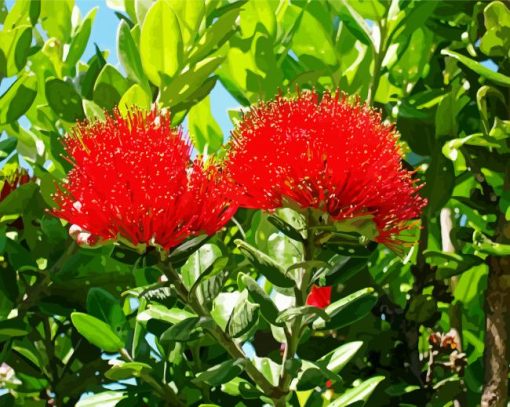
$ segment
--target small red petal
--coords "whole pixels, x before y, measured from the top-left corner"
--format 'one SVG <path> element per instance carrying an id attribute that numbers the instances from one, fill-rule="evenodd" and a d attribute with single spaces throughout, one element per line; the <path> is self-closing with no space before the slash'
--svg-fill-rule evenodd
<path id="1" fill-rule="evenodd" d="M 313 285 L 306 302 L 308 306 L 309 305 L 314 306 L 320 308 L 324 308 L 328 306 L 331 302 L 331 295 L 332 287 L 330 286 L 320 287 L 316 285 Z"/>

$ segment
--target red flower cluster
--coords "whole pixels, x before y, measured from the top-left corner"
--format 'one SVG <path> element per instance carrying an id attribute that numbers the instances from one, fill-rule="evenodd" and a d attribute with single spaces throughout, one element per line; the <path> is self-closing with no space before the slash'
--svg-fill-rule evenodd
<path id="1" fill-rule="evenodd" d="M 326 286 L 322 287 L 315 285 L 313 285 L 309 294 L 306 301 L 307 305 L 314 306 L 320 308 L 326 308 L 331 302 L 331 296 L 332 286 Z"/>
<path id="2" fill-rule="evenodd" d="M 412 173 L 402 168 L 401 153 L 397 144 L 397 134 L 393 127 L 382 123 L 380 114 L 365 105 L 351 102 L 340 91 L 334 94 L 326 93 L 319 100 L 319 95 L 315 91 L 302 93 L 295 98 L 278 97 L 273 101 L 253 107 L 233 132 L 226 166 L 227 170 L 242 189 L 243 197 L 240 206 L 270 210 L 283 206 L 286 200 L 293 201 L 303 208 L 317 208 L 328 213 L 335 221 L 362 216 L 372 216 L 378 231 L 377 241 L 390 244 L 398 233 L 409 227 L 408 220 L 418 217 L 426 201 L 417 195 L 418 188 L 412 178 Z"/>
<path id="3" fill-rule="evenodd" d="M 28 174 L 25 170 L 18 170 L 12 174 L 6 177 L 1 185 L 0 190 L 0 202 L 4 200 L 11 193 L 20 186 L 29 182 L 30 178 Z"/>
<path id="4" fill-rule="evenodd" d="M 122 238 L 136 245 L 157 245 L 167 249 L 177 245 L 188 237 L 204 232 L 212 234 L 225 225 L 238 208 L 232 197 L 233 188 L 214 162 L 191 161 L 191 147 L 182 135 L 182 131 L 171 127 L 169 115 L 154 110 L 149 113 L 134 110 L 125 119 L 117 112 L 112 116 L 107 116 L 105 122 L 83 123 L 78 125 L 72 134 L 65 136 L 64 144 L 69 160 L 73 167 L 68 175 L 67 182 L 60 186 L 54 197 L 57 206 L 52 213 L 74 225 L 70 233 L 87 237 L 79 238 L 79 242 L 92 244 L 99 240 Z"/>

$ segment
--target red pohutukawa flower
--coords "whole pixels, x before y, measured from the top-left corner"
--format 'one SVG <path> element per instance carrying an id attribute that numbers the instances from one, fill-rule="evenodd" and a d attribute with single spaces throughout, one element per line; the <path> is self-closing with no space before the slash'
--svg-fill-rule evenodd
<path id="1" fill-rule="evenodd" d="M 314 306 L 320 308 L 326 308 L 331 302 L 331 296 L 332 286 L 326 286 L 322 287 L 315 285 L 313 285 L 309 294 L 306 301 L 307 305 Z"/>
<path id="2" fill-rule="evenodd" d="M 233 133 L 230 144 L 226 168 L 245 194 L 240 206 L 270 210 L 283 206 L 288 200 L 293 201 L 303 208 L 316 208 L 328 213 L 335 221 L 365 216 L 372 218 L 378 231 L 377 241 L 390 244 L 401 231 L 408 228 L 408 220 L 418 217 L 426 201 L 417 195 L 418 189 L 410 171 L 403 169 L 401 161 L 401 152 L 397 144 L 398 135 L 394 127 L 383 123 L 379 113 L 358 101 L 353 101 L 338 91 L 333 94 L 326 92 L 321 99 L 315 91 L 305 91 L 294 97 L 278 97 L 273 101 L 255 106 L 245 115 Z"/>
<path id="3" fill-rule="evenodd" d="M 29 182 L 30 178 L 28 174 L 25 170 L 18 170 L 13 173 L 7 176 L 3 177 L 4 179 L 0 181 L 0 202 L 4 200 L 11 193 L 20 186 Z"/>
<path id="4" fill-rule="evenodd" d="M 177 245 L 188 237 L 202 233 L 213 234 L 227 223 L 238 207 L 233 200 L 233 187 L 213 161 L 191 160 L 191 146 L 183 137 L 182 130 L 170 127 L 170 115 L 154 110 L 148 113 L 134 111 L 124 118 L 117 112 L 102 122 L 84 123 L 77 125 L 73 133 L 64 137 L 64 144 L 69 160 L 73 167 L 64 184 L 60 186 L 54 197 L 57 207 L 52 213 L 74 225 L 70 231 L 82 243 L 92 244 L 98 241 L 120 238 L 134 245 L 156 245 L 168 249 Z"/>

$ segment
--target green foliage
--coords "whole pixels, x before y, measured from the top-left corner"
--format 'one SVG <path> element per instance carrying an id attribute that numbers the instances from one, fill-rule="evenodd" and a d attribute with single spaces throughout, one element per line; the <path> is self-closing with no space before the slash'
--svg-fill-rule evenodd
<path id="1" fill-rule="evenodd" d="M 491 263 L 510 255 L 510 243 L 500 229 L 510 221 L 509 162 L 510 11 L 506 2 L 335 0 L 323 1 L 227 0 L 108 0 L 119 16 L 115 50 L 103 50 L 100 38 L 92 57 L 83 57 L 95 25 L 96 8 L 81 17 L 73 0 L 0 1 L 0 127 L 1 189 L 19 166 L 28 167 L 34 178 L 0 202 L 0 364 L 9 373 L 0 376 L 0 385 L 8 392 L 0 397 L 0 405 L 155 406 L 164 405 L 275 406 L 413 406 L 478 405 L 484 380 L 484 297 Z M 244 210 L 215 237 L 199 236 L 163 255 L 157 251 L 142 254 L 112 243 L 96 249 L 78 248 L 68 235 L 66 225 L 48 214 L 55 183 L 63 179 L 68 169 L 60 139 L 78 120 L 99 118 L 116 107 L 124 115 L 132 106 L 170 108 L 176 125 L 186 119 L 190 138 L 199 154 L 223 156 L 224 133 L 212 113 L 210 91 L 221 85 L 240 103 L 230 114 L 234 125 L 243 106 L 270 99 L 285 89 L 341 89 L 379 108 L 382 116 L 397 126 L 406 163 L 426 185 L 420 191 L 429 203 L 415 230 L 402 238 L 410 243 L 403 254 L 376 244 L 372 219 L 340 223 L 314 241 L 304 213 L 285 208 L 270 214 Z M 454 370 L 436 355 L 428 341 L 433 332 L 445 334 L 452 329 L 460 332 L 463 368 Z M 312 285 L 333 285 L 332 302 L 325 310 L 305 304 Z"/>

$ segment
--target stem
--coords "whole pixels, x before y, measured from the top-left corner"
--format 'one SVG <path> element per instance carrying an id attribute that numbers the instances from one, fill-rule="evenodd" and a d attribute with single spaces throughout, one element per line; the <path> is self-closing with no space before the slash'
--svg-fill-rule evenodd
<path id="1" fill-rule="evenodd" d="M 152 387 L 159 396 L 165 403 L 165 405 L 169 405 L 177 407 L 185 407 L 184 403 L 180 401 L 177 395 L 171 387 L 165 384 L 161 384 L 153 377 L 149 374 L 141 374 L 140 379 Z M 123 347 L 119 352 L 121 356 L 125 361 L 129 362 L 133 362 L 134 360 L 127 350 Z"/>
<path id="2" fill-rule="evenodd" d="M 271 397 L 276 394 L 280 396 L 278 388 L 274 387 L 247 357 L 238 344 L 231 339 L 211 317 L 210 313 L 195 299 L 190 296 L 189 292 L 182 282 L 181 278 L 178 273 L 174 270 L 170 262 L 167 260 L 163 263 L 165 274 L 170 282 L 175 285 L 176 290 L 180 297 L 181 301 L 190 306 L 194 312 L 201 316 L 211 319 L 215 323 L 208 331 L 223 348 L 235 359 L 243 359 L 245 370 L 248 375 L 262 390 L 267 396 Z"/>
<path id="3" fill-rule="evenodd" d="M 273 400 L 275 407 L 286 406 L 286 397 L 289 392 L 289 388 L 293 378 L 285 368 L 286 362 L 293 359 L 296 355 L 303 327 L 303 318 L 299 315 L 293 321 L 289 329 L 285 328 L 286 344 L 282 360 L 282 370 L 278 386 L 283 394 L 281 397 Z M 295 289 L 296 306 L 301 306 L 305 305 L 310 282 L 311 275 L 305 267 L 301 273 L 301 277 L 298 285 Z M 304 252 L 303 255 L 303 261 L 312 260 L 314 247 L 313 234 L 311 220 L 313 220 L 308 209 L 306 218 L 308 230 L 307 237 L 303 245 Z"/>
<path id="4" fill-rule="evenodd" d="M 379 83 L 382 64 L 386 54 L 386 26 L 385 22 L 379 22 L 378 24 L 380 36 L 380 40 L 379 44 L 378 49 L 375 49 L 375 44 L 373 48 L 374 71 L 371 79 L 367 97 L 367 105 L 373 105 L 378 87 Z"/>

